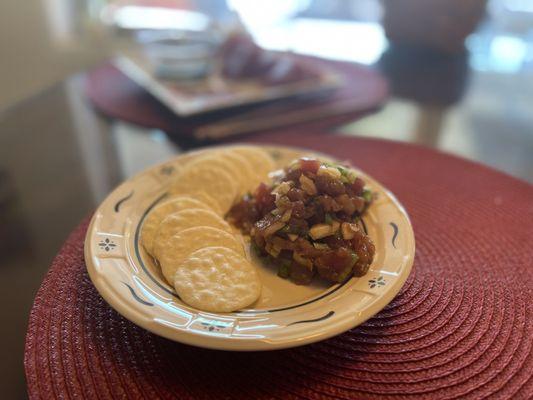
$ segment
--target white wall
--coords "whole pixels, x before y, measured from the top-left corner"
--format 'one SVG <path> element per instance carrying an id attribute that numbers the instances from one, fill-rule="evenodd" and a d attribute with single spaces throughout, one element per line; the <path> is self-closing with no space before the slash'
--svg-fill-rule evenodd
<path id="1" fill-rule="evenodd" d="M 85 21 L 84 13 L 85 1 L 61 0 L 0 0 L 0 111 L 40 91 L 70 74 L 97 62 L 105 55 L 106 51 L 103 47 L 101 37 Z"/>

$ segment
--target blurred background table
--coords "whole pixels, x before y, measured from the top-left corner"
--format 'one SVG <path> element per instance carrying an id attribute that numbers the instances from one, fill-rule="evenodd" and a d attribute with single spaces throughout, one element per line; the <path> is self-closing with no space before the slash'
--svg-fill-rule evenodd
<path id="1" fill-rule="evenodd" d="M 97 18 L 105 1 L 69 1 L 17 2 L 9 0 L 0 5 L 0 200 L 0 273 L 3 329 L 0 390 L 6 398 L 26 398 L 26 389 L 22 364 L 23 345 L 29 310 L 39 284 L 67 234 L 121 181 L 152 164 L 169 158 L 182 151 L 162 130 L 143 128 L 117 120 L 103 118 L 93 110 L 84 92 L 85 78 L 84 71 L 108 59 L 127 38 L 102 29 Z M 230 1 L 258 43 L 268 48 L 293 51 L 336 60 L 358 62 L 380 71 L 389 80 L 391 98 L 380 111 L 336 128 L 334 134 L 388 139 L 423 144 L 485 164 L 526 181 L 533 181 L 533 9 L 527 0 L 489 0 L 486 14 L 474 33 L 467 38 L 465 50 L 448 52 L 408 45 L 401 39 L 395 44 L 388 43 L 382 23 L 382 4 L 375 0 L 339 1 L 274 1 L 265 7 L 245 1 Z M 199 1 L 205 9 L 216 15 L 222 2 Z"/>

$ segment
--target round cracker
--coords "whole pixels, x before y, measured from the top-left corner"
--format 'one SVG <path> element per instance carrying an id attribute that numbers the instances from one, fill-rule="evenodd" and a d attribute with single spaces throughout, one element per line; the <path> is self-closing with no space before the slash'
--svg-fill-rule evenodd
<path id="1" fill-rule="evenodd" d="M 222 215 L 222 211 L 218 203 L 214 198 L 203 191 L 191 191 L 191 192 L 187 194 L 187 197 L 195 198 L 196 199 L 207 205 L 213 211 L 218 215 Z"/>
<path id="2" fill-rule="evenodd" d="M 183 194 L 193 193 L 201 191 L 205 192 L 215 200 L 220 207 L 222 213 L 225 214 L 231 207 L 238 194 L 239 186 L 235 179 L 226 171 L 215 166 L 210 163 L 204 162 L 202 163 L 188 164 L 177 178 L 176 182 L 170 188 L 170 193 Z"/>
<path id="3" fill-rule="evenodd" d="M 207 247 L 223 247 L 228 248 L 244 256 L 245 254 L 243 246 L 236 238 L 235 236 L 222 230 L 216 228 L 205 226 L 199 226 L 183 230 L 171 237 L 160 250 L 158 254 L 158 259 L 163 275 L 170 284 L 173 285 L 173 277 L 175 272 L 186 258 L 195 251 Z"/>
<path id="4" fill-rule="evenodd" d="M 184 302 L 193 307 L 201 310 L 213 312 L 230 312 L 244 308 L 257 300 L 261 292 L 261 283 L 256 269 L 241 255 L 230 249 L 222 247 L 207 247 L 196 251 L 187 258 L 176 271 L 174 277 L 174 286 L 177 293 Z"/>
<path id="5" fill-rule="evenodd" d="M 209 151 L 206 155 L 197 158 L 189 164 L 191 168 L 197 167 L 202 164 L 205 163 L 219 170 L 222 170 L 228 173 L 236 182 L 238 186 L 238 194 L 240 193 L 247 182 L 247 178 L 244 171 L 237 166 L 228 159 L 224 157 L 224 152 L 220 151 Z"/>
<path id="6" fill-rule="evenodd" d="M 168 215 L 160 224 L 153 243 L 153 255 L 159 259 L 162 250 L 167 244 L 168 240 L 181 231 L 198 226 L 207 226 L 219 229 L 227 232 L 231 234 L 232 232 L 230 225 L 219 216 L 212 211 L 201 209 L 189 209 Z"/>
<path id="7" fill-rule="evenodd" d="M 239 146 L 228 149 L 228 152 L 233 152 L 242 156 L 251 164 L 252 170 L 256 172 L 262 180 L 267 179 L 268 175 L 271 171 L 275 169 L 275 164 L 273 160 L 269 154 L 263 150 L 257 147 L 251 146 Z"/>
<path id="8" fill-rule="evenodd" d="M 177 196 L 172 196 L 163 202 L 156 205 L 149 213 L 143 222 L 141 234 L 141 241 L 146 251 L 151 255 L 153 255 L 153 243 L 158 229 L 161 222 L 170 214 L 187 209 L 203 209 L 210 210 L 209 206 L 197 199 L 181 195 Z"/>
<path id="9" fill-rule="evenodd" d="M 238 194 L 242 195 L 249 192 L 253 192 L 257 186 L 258 186 L 262 179 L 260 175 L 254 171 L 253 166 L 244 156 L 235 152 L 229 151 L 224 151 L 220 153 L 220 157 L 224 158 L 234 165 L 241 173 L 241 193 Z"/>

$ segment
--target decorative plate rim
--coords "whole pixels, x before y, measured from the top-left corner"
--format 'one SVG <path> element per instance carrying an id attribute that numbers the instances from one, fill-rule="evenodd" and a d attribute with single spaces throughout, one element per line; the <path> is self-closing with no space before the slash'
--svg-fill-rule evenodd
<path id="1" fill-rule="evenodd" d="M 401 271 L 388 287 L 380 294 L 378 299 L 365 307 L 357 316 L 350 315 L 347 309 L 340 310 L 323 309 L 323 313 L 314 318 L 303 318 L 285 325 L 293 330 L 292 334 L 286 339 L 269 340 L 269 338 L 246 338 L 231 336 L 206 335 L 187 329 L 177 329 L 148 317 L 139 311 L 139 306 L 151 307 L 155 305 L 138 296 L 133 288 L 127 282 L 122 282 L 139 305 L 127 301 L 116 293 L 96 270 L 89 238 L 94 234 L 95 222 L 103 205 L 117 192 L 149 171 L 161 170 L 164 166 L 184 156 L 192 156 L 213 148 L 209 147 L 189 152 L 144 170 L 117 186 L 100 205 L 92 217 L 86 234 L 84 248 L 85 261 L 90 278 L 97 290 L 107 303 L 120 314 L 137 325 L 153 333 L 171 340 L 187 344 L 210 349 L 241 351 L 258 351 L 281 349 L 300 346 L 327 339 L 360 325 L 384 308 L 398 293 L 410 274 L 414 262 L 415 248 L 415 240 L 412 225 L 408 215 L 404 208 L 394 195 L 380 183 L 363 171 L 360 171 L 386 195 L 398 213 L 405 219 L 404 234 L 408 243 Z M 224 314 L 203 313 L 197 311 L 197 316 L 208 319 L 217 314 L 221 318 L 230 316 L 237 319 L 246 317 L 246 311 Z M 316 154 L 331 157 L 316 151 L 294 147 L 273 145 L 268 148 Z M 115 204 L 115 212 L 126 201 L 133 196 L 132 192 Z M 398 228 L 393 226 L 394 231 L 392 242 L 394 248 Z M 351 278 L 336 287 L 335 291 L 347 283 L 359 278 Z M 379 278 L 374 280 L 374 285 L 381 285 Z M 314 329 L 308 329 L 310 321 L 314 323 Z M 219 147 L 232 147 L 230 146 L 215 146 Z M 267 310 L 264 315 L 269 315 Z M 369 273 L 364 277 L 370 277 Z"/>

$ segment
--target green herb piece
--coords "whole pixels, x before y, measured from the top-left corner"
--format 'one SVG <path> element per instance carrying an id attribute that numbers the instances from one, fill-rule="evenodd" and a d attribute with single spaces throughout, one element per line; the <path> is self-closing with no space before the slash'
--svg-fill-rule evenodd
<path id="1" fill-rule="evenodd" d="M 327 213 L 325 215 L 325 223 L 331 225 L 334 221 L 333 216 L 332 218 L 331 214 Z"/>
<path id="2" fill-rule="evenodd" d="M 347 168 L 346 168 L 340 166 L 335 167 L 338 169 L 341 174 L 341 180 L 343 183 L 347 183 L 351 184 L 355 181 L 356 177 L 357 177 L 355 172 Z"/>
<path id="3" fill-rule="evenodd" d="M 260 251 L 260 250 L 258 246 L 255 242 L 255 241 L 252 240 L 250 246 L 251 250 L 256 253 L 259 253 Z"/>
<path id="4" fill-rule="evenodd" d="M 365 201 L 365 202 L 370 203 L 372 200 L 372 192 L 368 189 L 364 189 L 362 195 L 362 196 Z"/>
<path id="5" fill-rule="evenodd" d="M 286 279 L 289 277 L 290 273 L 289 266 L 290 268 L 290 261 L 288 261 L 284 260 L 280 266 L 279 266 L 277 274 L 280 277 Z"/>
<path id="6" fill-rule="evenodd" d="M 284 227 L 280 229 L 280 232 L 283 233 L 290 233 L 290 227 L 289 225 L 285 225 Z"/>
<path id="7" fill-rule="evenodd" d="M 350 266 L 349 268 L 345 268 L 337 278 L 337 282 L 339 282 L 340 283 L 345 281 L 352 272 L 352 268 Z"/>
<path id="8" fill-rule="evenodd" d="M 341 167 L 337 167 L 341 174 L 341 182 L 345 183 L 349 183 L 350 181 L 349 177 L 349 173 L 346 169 Z"/>
<path id="9" fill-rule="evenodd" d="M 354 268 L 353 267 L 359 259 L 358 255 L 354 253 L 351 253 L 350 268 Z"/>
<path id="10" fill-rule="evenodd" d="M 260 259 L 264 259 L 268 258 L 268 254 L 266 255 L 265 256 L 265 252 L 258 246 L 256 242 L 252 240 L 250 246 L 250 250 L 257 255 Z"/>
<path id="11" fill-rule="evenodd" d="M 273 209 L 270 213 L 271 213 L 271 214 L 276 216 L 281 214 L 281 210 L 278 208 Z"/>
<path id="12" fill-rule="evenodd" d="M 295 160 L 289 165 L 288 170 L 289 171 L 295 170 L 300 168 L 300 162 L 299 160 Z"/>
<path id="13" fill-rule="evenodd" d="M 353 184 L 355 181 L 357 177 L 356 173 L 353 171 L 349 171 L 348 176 L 348 180 L 350 184 Z"/>

